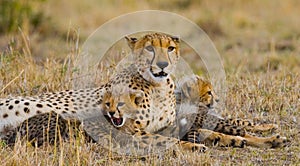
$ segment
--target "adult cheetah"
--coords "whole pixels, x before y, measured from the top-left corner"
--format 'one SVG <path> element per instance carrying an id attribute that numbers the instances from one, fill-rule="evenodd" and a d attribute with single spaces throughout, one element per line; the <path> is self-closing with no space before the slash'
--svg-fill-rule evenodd
<path id="1" fill-rule="evenodd" d="M 0 111 L 1 116 L 0 127 L 0 132 L 4 130 L 6 126 L 16 127 L 27 119 L 42 113 L 47 113 L 53 111 L 65 119 L 75 119 L 83 121 L 100 113 L 104 93 L 111 90 L 116 86 L 122 86 L 134 90 L 141 90 L 145 94 L 141 104 L 139 104 L 139 109 L 137 118 L 134 123 L 139 124 L 145 121 L 145 117 L 148 117 L 146 123 L 146 127 L 136 133 L 146 133 L 150 134 L 160 130 L 174 123 L 176 116 L 176 101 L 174 93 L 175 86 L 173 81 L 171 75 L 179 59 L 179 38 L 159 33 L 148 34 L 139 39 L 126 37 L 129 46 L 135 59 L 135 62 L 121 71 L 116 73 L 107 83 L 97 88 L 90 89 L 72 90 L 46 94 L 36 97 L 25 97 L 5 99 L 0 100 Z M 186 143 L 183 145 L 198 150 L 202 150 L 206 148 L 200 144 Z M 119 123 L 123 121 L 122 117 L 120 118 L 114 118 L 113 122 Z M 161 139 L 169 140 L 169 138 L 161 136 Z M 179 143 L 177 139 L 174 143 Z"/>

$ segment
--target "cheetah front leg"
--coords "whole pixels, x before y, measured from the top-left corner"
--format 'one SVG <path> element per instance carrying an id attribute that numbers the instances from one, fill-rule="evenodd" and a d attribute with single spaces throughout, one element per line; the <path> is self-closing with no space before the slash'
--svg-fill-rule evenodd
<path id="1" fill-rule="evenodd" d="M 264 132 L 268 132 L 268 131 L 272 132 L 277 130 L 278 129 L 278 125 L 276 124 L 256 124 L 252 126 L 246 126 L 245 129 L 246 130 L 250 132 L 259 133 Z"/>
<path id="2" fill-rule="evenodd" d="M 211 130 L 203 129 L 196 129 L 198 130 L 193 130 L 187 133 L 187 137 L 188 141 L 192 142 L 208 144 L 216 146 L 227 147 L 229 146 L 234 147 L 239 147 L 243 148 L 246 144 L 246 139 L 242 137 L 238 136 L 227 135 L 222 133 L 216 132 Z"/>
<path id="3" fill-rule="evenodd" d="M 265 148 L 275 148 L 282 147 L 287 143 L 287 139 L 286 137 L 282 137 L 278 134 L 273 136 L 267 137 L 259 137 L 248 134 L 247 133 L 244 137 L 246 140 L 248 145 L 256 147 Z"/>
<path id="4" fill-rule="evenodd" d="M 231 126 L 229 125 L 230 131 L 232 131 L 236 133 L 246 139 L 247 143 L 247 145 L 256 147 L 269 148 L 274 148 L 281 147 L 285 145 L 287 141 L 286 137 L 282 137 L 278 134 L 273 136 L 265 137 L 260 137 L 254 136 L 250 134 L 247 132 L 240 132 L 243 131 L 247 131 L 255 133 L 265 132 L 270 131 L 274 131 L 278 129 L 278 125 L 274 124 L 255 124 L 248 120 L 238 119 L 229 119 L 224 121 L 228 123 L 227 124 L 231 124 Z M 238 129 L 240 128 L 241 130 Z"/>
<path id="5" fill-rule="evenodd" d="M 242 137 L 240 136 L 227 135 L 222 133 L 217 132 L 205 129 L 197 129 L 199 130 L 190 131 L 187 136 L 188 136 L 188 141 L 192 142 L 203 143 L 221 146 L 223 146 L 244 147 L 246 145 L 263 148 L 273 148 L 282 147 L 286 144 L 287 140 L 286 138 L 279 135 L 272 136 L 268 137 L 259 137 L 251 135 L 247 133 Z"/>
<path id="6" fill-rule="evenodd" d="M 278 129 L 278 125 L 276 124 L 256 124 L 247 119 L 232 119 L 230 118 L 225 120 L 225 123 L 237 126 L 242 127 L 247 131 L 256 133 L 263 132 L 272 131 L 276 131 Z"/>

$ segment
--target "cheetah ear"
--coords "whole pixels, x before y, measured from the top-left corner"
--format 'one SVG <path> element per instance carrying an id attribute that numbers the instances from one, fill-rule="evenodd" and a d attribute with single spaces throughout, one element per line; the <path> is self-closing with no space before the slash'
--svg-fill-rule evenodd
<path id="1" fill-rule="evenodd" d="M 190 98 L 191 88 L 192 87 L 190 87 L 186 84 L 185 83 L 182 87 L 182 92 L 184 96 L 184 97 L 189 98 Z"/>
<path id="2" fill-rule="evenodd" d="M 202 88 L 204 83 L 205 85 L 206 79 L 197 75 L 196 76 L 196 84 L 200 90 L 201 86 Z"/>
<path id="3" fill-rule="evenodd" d="M 180 43 L 180 37 L 178 36 L 171 36 L 172 40 L 175 42 Z"/>
<path id="4" fill-rule="evenodd" d="M 137 105 L 141 103 L 143 99 L 144 93 L 144 92 L 140 90 L 135 90 L 137 91 L 130 92 L 130 97 L 131 101 L 132 101 Z"/>
<path id="5" fill-rule="evenodd" d="M 190 98 L 190 94 L 191 88 L 189 84 L 190 83 L 184 83 L 181 88 L 182 90 L 182 95 L 186 98 Z"/>
<path id="6" fill-rule="evenodd" d="M 188 78 L 182 86 L 182 92 L 185 98 L 186 97 L 190 99 L 195 97 L 197 97 L 193 95 L 198 94 L 197 92 L 194 92 L 195 88 L 193 89 L 191 89 L 199 84 L 197 83 L 199 78 L 199 76 L 195 75 L 190 76 L 192 77 L 188 77 Z"/>
<path id="7" fill-rule="evenodd" d="M 131 50 L 132 49 L 133 50 L 135 43 L 139 40 L 137 38 L 125 36 L 125 38 L 127 42 L 127 43 Z"/>

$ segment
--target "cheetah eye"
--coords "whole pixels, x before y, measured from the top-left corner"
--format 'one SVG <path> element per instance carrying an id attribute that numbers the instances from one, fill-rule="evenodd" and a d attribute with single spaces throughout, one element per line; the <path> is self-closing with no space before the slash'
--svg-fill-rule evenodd
<path id="1" fill-rule="evenodd" d="M 207 92 L 208 95 L 212 95 L 212 92 L 210 91 Z"/>
<path id="2" fill-rule="evenodd" d="M 104 104 L 108 107 L 110 107 L 110 103 L 108 102 L 107 102 Z"/>
<path id="3" fill-rule="evenodd" d="M 171 52 L 175 50 L 175 47 L 171 46 L 168 47 L 168 52 Z"/>
<path id="4" fill-rule="evenodd" d="M 145 49 L 150 52 L 154 52 L 154 50 L 153 46 L 147 46 Z"/>
<path id="5" fill-rule="evenodd" d="M 124 105 L 126 103 L 122 102 L 119 102 L 118 105 L 118 107 L 120 107 Z"/>

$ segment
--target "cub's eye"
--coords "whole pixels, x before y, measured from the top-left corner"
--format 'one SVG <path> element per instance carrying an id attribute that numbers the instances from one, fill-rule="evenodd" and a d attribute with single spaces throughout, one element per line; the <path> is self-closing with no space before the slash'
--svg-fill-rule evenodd
<path id="1" fill-rule="evenodd" d="M 104 104 L 108 107 L 110 107 L 110 103 L 108 102 L 107 102 Z"/>
<path id="2" fill-rule="evenodd" d="M 122 102 L 119 102 L 118 105 L 118 107 L 120 107 L 124 105 L 126 103 Z"/>
<path id="3" fill-rule="evenodd" d="M 210 91 L 207 92 L 208 95 L 212 95 L 212 92 Z"/>
<path id="4" fill-rule="evenodd" d="M 168 47 L 168 52 L 171 52 L 175 50 L 175 47 L 171 46 Z"/>
<path id="5" fill-rule="evenodd" d="M 153 46 L 147 46 L 145 49 L 150 52 L 154 52 L 154 50 Z"/>

